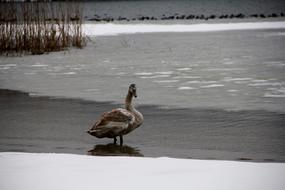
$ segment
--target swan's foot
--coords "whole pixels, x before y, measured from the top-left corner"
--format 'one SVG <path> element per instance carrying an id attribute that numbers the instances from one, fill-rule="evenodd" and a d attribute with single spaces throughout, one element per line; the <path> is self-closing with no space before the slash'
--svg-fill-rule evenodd
<path id="1" fill-rule="evenodd" d="M 115 136 L 114 139 L 113 143 L 116 144 L 117 144 L 117 138 Z"/>
<path id="2" fill-rule="evenodd" d="M 120 136 L 120 146 L 124 145 L 123 144 L 123 136 Z"/>

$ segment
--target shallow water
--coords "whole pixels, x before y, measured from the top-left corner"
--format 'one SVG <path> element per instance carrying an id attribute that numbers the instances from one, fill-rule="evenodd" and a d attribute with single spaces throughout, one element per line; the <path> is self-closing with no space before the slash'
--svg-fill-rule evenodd
<path id="1" fill-rule="evenodd" d="M 285 162 L 285 132 L 284 127 L 285 115 L 266 111 L 227 111 L 216 109 L 161 109 L 155 106 L 141 106 L 137 108 L 144 114 L 145 121 L 142 126 L 124 137 L 124 146 L 110 144 L 114 139 L 97 139 L 84 132 L 94 124 L 96 118 L 102 113 L 120 105 L 109 103 L 86 101 L 71 99 L 56 99 L 48 97 L 31 97 L 26 93 L 21 93 L 14 91 L 0 90 L 0 128 L 0 151 L 41 152 L 69 153 L 95 155 L 141 156 L 156 157 L 164 156 L 181 158 L 237 160 L 244 160 L 268 162 Z"/>

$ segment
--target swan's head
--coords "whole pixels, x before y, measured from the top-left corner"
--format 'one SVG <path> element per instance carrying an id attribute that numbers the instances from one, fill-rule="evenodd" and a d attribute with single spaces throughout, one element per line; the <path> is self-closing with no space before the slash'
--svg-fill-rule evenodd
<path id="1" fill-rule="evenodd" d="M 137 95 L 136 86 L 135 84 L 131 84 L 129 87 L 129 93 L 132 94 L 136 99 Z"/>

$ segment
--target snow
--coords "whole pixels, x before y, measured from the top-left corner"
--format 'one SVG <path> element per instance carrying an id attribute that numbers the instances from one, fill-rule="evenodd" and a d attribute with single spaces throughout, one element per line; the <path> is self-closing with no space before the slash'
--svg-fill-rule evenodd
<path id="1" fill-rule="evenodd" d="M 226 23 L 204 24 L 115 24 L 111 23 L 103 24 L 84 24 L 84 30 L 87 35 L 94 36 L 104 36 L 124 34 L 145 33 L 169 32 L 206 32 L 221 31 L 242 30 L 246 30 L 269 29 L 285 29 L 285 21 L 277 21 L 275 22 L 253 22 L 231 23 Z"/>
<path id="2" fill-rule="evenodd" d="M 117 189 L 132 190 L 161 189 L 165 190 L 172 189 L 186 189 L 205 190 L 209 189 L 214 190 L 254 190 L 252 189 L 265 190 L 271 189 L 278 190 L 283 190 L 285 186 L 285 163 L 257 163 L 230 161 L 200 160 L 167 158 L 117 157 L 98 157 L 82 155 L 42 153 L 24 153 L 2 152 L 0 155 L 0 189 L 3 190 L 36 190 L 65 189 L 72 190 L 82 189 L 86 190 L 103 189 Z"/>

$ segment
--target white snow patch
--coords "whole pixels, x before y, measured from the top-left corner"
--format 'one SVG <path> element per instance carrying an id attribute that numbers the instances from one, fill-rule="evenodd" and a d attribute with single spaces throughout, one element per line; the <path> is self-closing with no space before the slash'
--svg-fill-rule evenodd
<path id="1" fill-rule="evenodd" d="M 161 83 L 170 83 L 179 82 L 179 80 L 156 80 L 152 82 Z"/>
<path id="2" fill-rule="evenodd" d="M 171 76 L 169 75 L 154 75 L 152 76 L 141 76 L 140 78 L 144 79 L 148 79 L 159 78 L 166 78 Z"/>
<path id="3" fill-rule="evenodd" d="M 268 82 L 268 80 L 260 79 L 258 80 L 253 80 L 250 82 L 257 83 L 261 83 Z"/>
<path id="4" fill-rule="evenodd" d="M 174 79 L 198 79 L 202 77 L 198 76 L 190 76 L 180 75 L 182 76 L 177 76 L 171 77 Z"/>
<path id="5" fill-rule="evenodd" d="M 251 83 L 247 85 L 250 86 L 254 86 L 252 87 L 257 86 L 255 87 L 262 86 L 282 86 L 282 83 L 278 82 L 271 83 L 269 82 L 264 82 L 260 83 Z"/>
<path id="6" fill-rule="evenodd" d="M 172 189 L 187 190 L 191 189 L 200 190 L 254 190 L 252 189 L 265 190 L 271 189 L 278 190 L 283 190 L 285 186 L 284 175 L 285 177 L 285 163 L 257 163 L 230 161 L 200 160 L 164 158 L 105 157 L 65 154 L 46 154 L 24 153 L 2 153 L 0 155 L 0 186 L 1 190 L 13 190 L 17 189 L 36 190 L 49 190 L 53 189 L 70 190 L 75 190 L 82 189 L 87 190 L 102 189 L 107 190 L 111 189 L 128 190 L 138 190 L 155 189 L 174 190 Z"/>
<path id="7" fill-rule="evenodd" d="M 181 68 L 175 69 L 178 71 L 188 71 L 193 69 L 186 67 L 185 68 Z"/>
<path id="8" fill-rule="evenodd" d="M 137 72 L 139 73 L 135 73 L 135 75 L 144 76 L 148 76 L 154 74 L 150 72 Z"/>
<path id="9" fill-rule="evenodd" d="M 285 94 L 277 94 L 266 93 L 265 92 L 264 97 L 279 98 L 285 98 Z"/>
<path id="10" fill-rule="evenodd" d="M 105 24 L 84 24 L 83 27 L 84 32 L 88 35 L 95 36 L 101 36 L 118 35 L 123 34 L 146 33 L 169 32 L 205 32 L 220 31 L 243 30 L 269 29 L 280 29 L 285 28 L 285 21 L 280 21 L 278 22 L 254 22 L 232 23 L 198 24 L 172 24 L 174 25 L 168 24 L 109 24 L 111 23 Z"/>
<path id="11" fill-rule="evenodd" d="M 182 86 L 177 89 L 179 90 L 192 90 L 197 88 L 186 86 Z"/>
<path id="12" fill-rule="evenodd" d="M 7 70 L 11 68 L 8 66 L 3 66 L 5 67 L 1 66 L 0 65 L 0 70 Z"/>
<path id="13" fill-rule="evenodd" d="M 29 96 L 32 97 L 38 97 L 41 96 L 37 93 L 29 93 Z"/>
<path id="14" fill-rule="evenodd" d="M 226 77 L 225 76 L 224 81 L 228 82 L 235 81 L 248 81 L 253 79 L 251 78 L 234 78 L 230 77 Z"/>
<path id="15" fill-rule="evenodd" d="M 65 75 L 75 75 L 77 73 L 75 72 L 66 72 L 61 74 Z"/>
<path id="16" fill-rule="evenodd" d="M 184 83 L 189 84 L 199 84 L 197 83 L 203 84 L 207 84 L 216 83 L 219 81 L 204 81 L 194 80 L 192 81 L 188 81 Z"/>
<path id="17" fill-rule="evenodd" d="M 154 72 L 157 74 L 165 75 L 169 75 L 173 73 L 173 71 L 162 71 L 160 72 Z"/>
<path id="18" fill-rule="evenodd" d="M 233 93 L 234 92 L 238 92 L 240 90 L 234 89 L 230 89 L 226 91 Z"/>
<path id="19" fill-rule="evenodd" d="M 0 70 L 7 70 L 11 68 L 12 67 L 17 67 L 17 64 L 2 64 L 4 65 L 0 64 Z"/>
<path id="20" fill-rule="evenodd" d="M 35 75 L 37 73 L 33 72 L 27 72 L 23 74 L 27 75 Z"/>
<path id="21" fill-rule="evenodd" d="M 246 70 L 243 68 L 209 68 L 204 70 L 208 71 L 237 71 Z"/>
<path id="22" fill-rule="evenodd" d="M 234 64 L 234 61 L 227 61 L 222 63 L 222 64 L 226 65 L 230 65 Z"/>
<path id="23" fill-rule="evenodd" d="M 2 64 L 4 65 L 0 65 L 1 66 L 14 67 L 18 66 L 16 65 L 18 64 Z"/>
<path id="24" fill-rule="evenodd" d="M 222 87 L 225 85 L 221 84 L 210 84 L 212 85 L 201 86 L 201 88 L 209 88 Z"/>
<path id="25" fill-rule="evenodd" d="M 100 90 L 98 89 L 86 89 L 83 91 L 88 92 L 98 92 Z"/>
<path id="26" fill-rule="evenodd" d="M 115 74 L 119 76 L 120 76 L 128 74 L 125 72 L 119 72 Z"/>
<path id="27" fill-rule="evenodd" d="M 36 63 L 32 65 L 29 66 L 32 67 L 48 67 L 48 65 L 46 64 Z"/>

